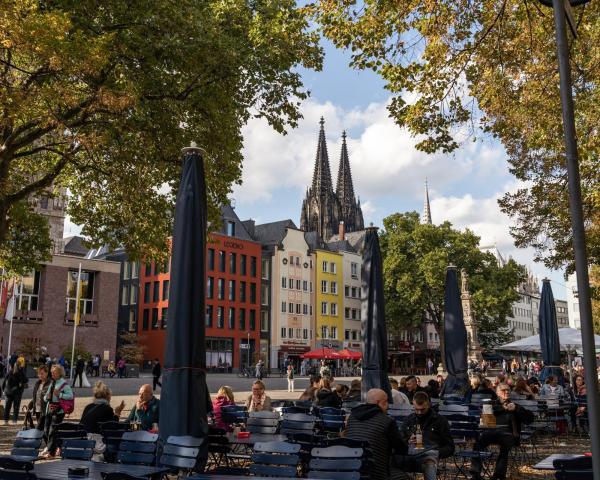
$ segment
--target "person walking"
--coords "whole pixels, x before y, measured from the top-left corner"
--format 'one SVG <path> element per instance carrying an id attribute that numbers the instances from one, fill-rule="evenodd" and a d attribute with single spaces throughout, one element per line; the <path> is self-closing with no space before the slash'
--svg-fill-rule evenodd
<path id="1" fill-rule="evenodd" d="M 287 370 L 287 374 L 288 392 L 294 392 L 294 369 L 292 365 L 288 364 Z"/>
<path id="2" fill-rule="evenodd" d="M 16 424 L 18 418 L 23 391 L 24 391 L 27 385 L 27 378 L 25 372 L 25 361 L 20 359 L 15 362 L 14 366 L 5 379 L 3 384 L 3 388 L 6 399 L 4 413 L 4 424 L 7 425 L 10 416 L 11 408 L 13 413 L 13 418 L 12 423 Z"/>
<path id="3" fill-rule="evenodd" d="M 161 365 L 158 358 L 155 358 L 153 367 L 152 371 L 153 379 L 153 389 L 152 387 L 153 393 L 156 389 L 157 384 L 158 386 L 162 388 L 162 384 L 160 381 L 161 373 Z"/>
<path id="4" fill-rule="evenodd" d="M 257 363 L 255 369 L 255 373 L 256 379 L 262 381 L 263 375 L 263 366 L 262 359 L 260 359 Z"/>
<path id="5" fill-rule="evenodd" d="M 38 367 L 37 373 L 38 375 L 38 380 L 35 384 L 33 390 L 32 399 L 29 403 L 28 408 L 32 415 L 32 419 L 37 422 L 36 429 L 43 431 L 45 424 L 46 406 L 47 406 L 45 398 L 47 392 L 52 382 L 49 373 L 49 369 L 45 364 Z"/>
<path id="6" fill-rule="evenodd" d="M 75 387 L 76 381 L 78 377 L 79 379 L 79 388 L 83 388 L 83 373 L 85 369 L 86 365 L 86 362 L 82 359 L 81 355 L 78 355 L 75 367 L 75 374 L 73 378 L 72 388 L 73 387 Z"/>
<path id="7" fill-rule="evenodd" d="M 58 445 L 57 439 L 55 433 L 56 426 L 62 422 L 66 414 L 71 413 L 74 407 L 74 394 L 72 389 L 65 377 L 64 367 L 57 365 L 53 365 L 51 369 L 51 374 L 52 382 L 48 389 L 44 399 L 46 403 L 45 428 L 45 436 L 47 439 L 47 448 L 40 454 L 44 458 L 51 458 L 55 456 Z M 83 361 L 82 373 L 85 365 Z"/>
<path id="8" fill-rule="evenodd" d="M 118 374 L 118 378 L 123 378 L 125 377 L 126 363 L 124 359 L 125 358 L 120 358 L 117 363 Z"/>

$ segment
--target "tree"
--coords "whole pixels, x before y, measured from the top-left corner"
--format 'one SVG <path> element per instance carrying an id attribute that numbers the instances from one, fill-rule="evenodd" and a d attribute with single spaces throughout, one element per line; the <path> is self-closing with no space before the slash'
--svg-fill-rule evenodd
<path id="1" fill-rule="evenodd" d="M 406 128 L 419 139 L 418 148 L 426 152 L 454 151 L 463 140 L 478 133 L 498 139 L 504 145 L 512 171 L 522 185 L 516 192 L 505 194 L 500 207 L 518 221 L 512 231 L 518 247 L 534 246 L 537 260 L 543 260 L 548 267 L 572 266 L 573 257 L 567 199 L 567 189 L 558 74 L 552 10 L 541 5 L 538 0 L 415 0 L 402 2 L 367 0 L 359 4 L 351 0 L 317 0 L 309 8 L 321 24 L 325 35 L 338 47 L 352 50 L 351 65 L 358 69 L 372 69 L 383 78 L 392 97 L 389 107 L 390 114 L 399 125 Z M 575 10 L 579 38 L 570 45 L 572 63 L 576 121 L 580 152 L 584 209 L 588 220 L 589 254 L 591 263 L 600 265 L 600 138 L 597 126 L 600 120 L 598 79 L 600 75 L 600 2 L 591 2 Z"/>
<path id="2" fill-rule="evenodd" d="M 192 0 L 139 2 L 76 0 L 0 0 L 0 221 L 0 265 L 18 274 L 30 269 L 47 254 L 47 237 L 33 229 L 40 221 L 28 200 L 37 195 L 57 195 L 69 188 L 68 212 L 94 244 L 124 245 L 132 258 L 165 256 L 180 169 L 180 148 L 194 141 L 207 150 L 206 170 L 211 220 L 218 218 L 218 205 L 226 203 L 232 184 L 241 182 L 241 128 L 251 116 L 265 118 L 279 133 L 298 124 L 300 101 L 306 97 L 297 68 L 320 69 L 322 56 L 316 33 L 310 31 L 306 15 L 292 0 L 218 1 L 197 2 Z M 24 224 L 32 241 L 24 244 L 17 234 Z M 22 253 L 19 259 L 30 259 L 27 265 L 12 261 L 13 255 Z"/>
<path id="3" fill-rule="evenodd" d="M 144 356 L 146 348 L 140 341 L 139 337 L 136 333 L 125 332 L 120 335 L 121 345 L 118 350 L 118 356 L 122 357 L 127 363 L 142 365 L 144 360 Z"/>
<path id="4" fill-rule="evenodd" d="M 443 338 L 443 309 L 446 268 L 451 264 L 469 273 L 474 312 L 483 347 L 490 347 L 504 341 L 510 333 L 507 320 L 512 314 L 512 305 L 518 298 L 517 287 L 525 278 L 524 268 L 511 259 L 502 267 L 493 255 L 479 250 L 479 238 L 468 230 L 462 232 L 453 228 L 449 221 L 439 225 L 420 224 L 418 212 L 395 213 L 384 219 L 384 230 L 381 234 L 381 245 L 383 260 L 387 323 L 393 333 L 410 327 L 421 325 L 426 318 L 433 322 Z"/>
<path id="5" fill-rule="evenodd" d="M 590 283 L 592 290 L 592 314 L 594 330 L 595 334 L 600 334 L 600 295 L 598 291 L 600 288 L 600 266 L 595 265 L 590 270 Z"/>

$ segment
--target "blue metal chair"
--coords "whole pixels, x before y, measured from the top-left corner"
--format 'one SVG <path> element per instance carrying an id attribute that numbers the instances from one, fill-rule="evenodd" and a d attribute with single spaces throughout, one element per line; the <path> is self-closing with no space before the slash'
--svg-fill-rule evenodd
<path id="1" fill-rule="evenodd" d="M 311 415 L 297 413 L 293 413 L 291 414 L 285 414 L 280 425 L 280 433 L 285 435 L 306 434 L 313 434 L 317 418 Z"/>
<path id="2" fill-rule="evenodd" d="M 246 423 L 246 430 L 252 433 L 271 434 L 275 434 L 278 428 L 279 424 L 279 420 L 275 418 L 271 418 L 249 417 Z"/>
<path id="3" fill-rule="evenodd" d="M 120 443 L 125 432 L 129 431 L 130 426 L 129 422 L 123 422 L 112 421 L 100 423 L 99 430 L 105 445 L 105 450 L 103 454 L 104 460 L 109 463 L 113 463 L 116 462 Z"/>
<path id="4" fill-rule="evenodd" d="M 244 406 L 236 405 L 228 405 L 222 407 L 221 412 L 221 417 L 223 422 L 229 424 L 244 424 L 248 416 L 248 412 Z"/>
<path id="5" fill-rule="evenodd" d="M 296 477 L 298 472 L 300 445 L 286 442 L 257 442 L 254 447 L 254 452 L 251 457 L 252 463 L 249 470 L 251 474 L 256 476 L 279 477 Z"/>
<path id="6" fill-rule="evenodd" d="M 153 465 L 155 462 L 158 435 L 143 431 L 136 431 L 134 432 L 125 432 L 120 443 L 117 459 L 120 463 L 128 464 L 147 465 Z"/>
<path id="7" fill-rule="evenodd" d="M 358 448 L 338 445 L 321 448 L 314 448 L 311 452 L 311 459 L 309 463 L 309 469 L 308 476 L 311 478 L 324 478 L 334 480 L 359 480 L 361 476 L 360 472 L 363 465 L 364 456 L 364 452 L 363 448 Z"/>
<path id="8" fill-rule="evenodd" d="M 321 414 L 321 426 L 324 432 L 335 432 L 339 433 L 344 428 L 345 422 L 345 415 L 335 415 Z"/>
<path id="9" fill-rule="evenodd" d="M 94 453 L 95 441 L 93 440 L 71 439 L 66 439 L 62 441 L 61 454 L 61 458 L 66 459 L 87 460 L 91 460 Z"/>

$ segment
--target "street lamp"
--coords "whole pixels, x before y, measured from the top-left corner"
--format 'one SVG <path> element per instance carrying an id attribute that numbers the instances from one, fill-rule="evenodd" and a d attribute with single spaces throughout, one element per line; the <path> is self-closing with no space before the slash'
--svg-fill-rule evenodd
<path id="1" fill-rule="evenodd" d="M 597 366 L 589 284 L 588 264 L 581 194 L 579 164 L 576 135 L 568 45 L 566 28 L 568 23 L 571 31 L 576 37 L 576 26 L 571 11 L 571 7 L 588 3 L 589 0 L 539 0 L 542 4 L 553 7 L 559 68 L 560 88 L 568 181 L 570 215 L 573 234 L 573 243 L 579 298 L 579 303 L 585 371 L 585 379 L 587 387 L 587 403 L 592 453 L 593 476 L 595 480 L 600 480 L 600 396 L 598 389 Z"/>

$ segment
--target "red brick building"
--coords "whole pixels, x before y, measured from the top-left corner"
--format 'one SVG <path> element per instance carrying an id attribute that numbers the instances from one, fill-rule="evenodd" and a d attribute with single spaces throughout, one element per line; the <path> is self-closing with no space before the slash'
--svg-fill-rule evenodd
<path id="1" fill-rule="evenodd" d="M 206 249 L 206 291 L 197 293 L 206 297 L 206 314 L 204 319 L 206 327 L 206 364 L 208 370 L 236 370 L 256 361 L 256 347 L 260 341 L 261 244 L 253 241 L 232 208 L 228 206 L 222 208 L 222 227 L 219 232 L 212 234 Z M 170 261 L 165 264 L 142 263 L 140 270 L 140 287 L 138 321 L 138 333 L 142 342 L 146 347 L 146 360 L 157 358 L 163 361 L 166 334 L 170 272 Z"/>

